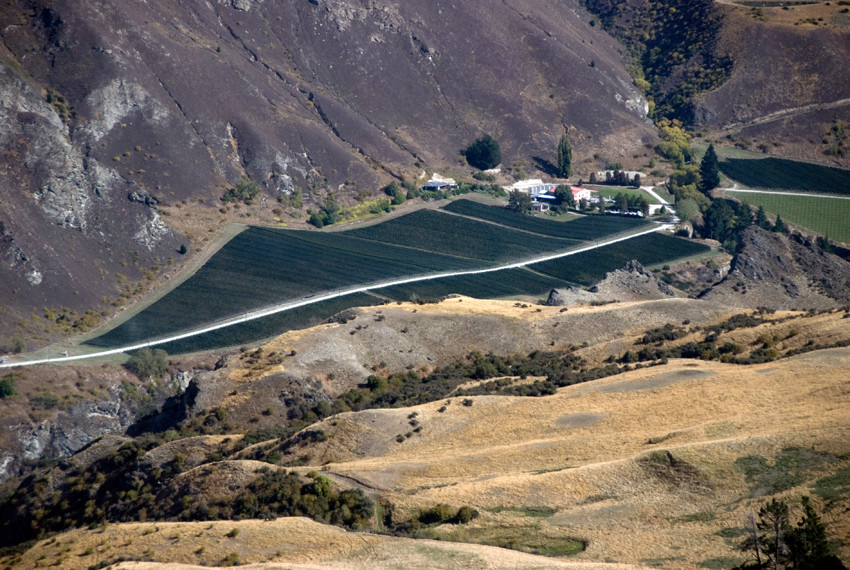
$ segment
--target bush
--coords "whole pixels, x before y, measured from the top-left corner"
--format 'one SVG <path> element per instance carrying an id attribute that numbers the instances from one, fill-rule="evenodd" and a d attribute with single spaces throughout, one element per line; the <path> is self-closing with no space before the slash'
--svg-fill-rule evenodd
<path id="1" fill-rule="evenodd" d="M 165 375 L 168 370 L 169 362 L 167 352 L 161 349 L 155 349 L 143 348 L 133 353 L 126 366 L 137 375 L 140 379 L 153 377 L 154 378 L 160 378 Z"/>
<path id="2" fill-rule="evenodd" d="M 236 186 L 227 190 L 220 200 L 226 203 L 233 203 L 242 202 L 247 205 L 251 205 L 261 191 L 260 187 L 252 181 L 246 178 L 242 178 L 237 182 Z"/>
<path id="3" fill-rule="evenodd" d="M 0 380 L 0 399 L 5 399 L 14 396 L 16 393 L 15 381 L 15 377 L 12 373 Z"/>
<path id="4" fill-rule="evenodd" d="M 479 516 L 479 512 L 471 507 L 467 506 L 462 506 L 458 511 L 455 519 L 458 524 L 465 524 L 476 518 Z"/>

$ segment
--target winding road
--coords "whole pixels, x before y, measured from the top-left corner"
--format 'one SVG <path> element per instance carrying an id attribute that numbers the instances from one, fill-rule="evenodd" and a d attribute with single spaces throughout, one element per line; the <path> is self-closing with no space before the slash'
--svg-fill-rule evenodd
<path id="1" fill-rule="evenodd" d="M 331 299 L 380 288 L 456 276 L 477 275 L 519 268 L 537 263 L 566 257 L 644 235 L 673 228 L 673 224 L 659 224 L 653 223 L 653 227 L 646 230 L 605 240 L 600 240 L 590 245 L 572 250 L 530 258 L 504 265 L 482 269 L 435 273 L 356 286 L 341 290 L 318 294 L 292 301 L 285 302 L 243 314 L 186 332 L 113 349 L 82 354 L 6 362 L 0 365 L 0 369 L 29 366 L 40 364 L 69 362 L 115 355 L 200 335 L 230 326 L 262 318 L 271 315 Z"/>

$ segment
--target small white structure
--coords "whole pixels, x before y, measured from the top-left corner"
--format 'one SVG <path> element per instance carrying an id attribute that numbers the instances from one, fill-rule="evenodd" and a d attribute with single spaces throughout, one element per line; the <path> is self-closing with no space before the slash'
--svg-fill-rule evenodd
<path id="1" fill-rule="evenodd" d="M 426 190 L 441 190 L 444 188 L 457 188 L 457 183 L 453 178 L 443 177 L 436 172 L 433 173 L 431 179 L 422 187 Z"/>
<path id="2" fill-rule="evenodd" d="M 612 177 L 614 174 L 615 170 L 604 170 L 602 171 L 597 171 L 596 173 L 597 179 L 599 184 L 603 184 L 609 172 Z M 629 179 L 633 179 L 635 175 L 640 175 L 641 179 L 646 179 L 647 174 L 639 171 L 622 171 Z"/>
<path id="3" fill-rule="evenodd" d="M 554 189 L 558 186 L 555 184 L 545 183 L 540 179 L 527 179 L 525 180 L 518 181 L 509 186 L 505 187 L 505 190 L 509 192 L 516 190 L 520 192 L 528 194 L 533 197 L 543 194 L 554 193 Z"/>

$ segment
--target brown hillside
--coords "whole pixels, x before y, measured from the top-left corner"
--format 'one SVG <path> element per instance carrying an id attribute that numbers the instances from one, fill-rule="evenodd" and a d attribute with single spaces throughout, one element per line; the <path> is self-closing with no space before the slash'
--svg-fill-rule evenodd
<path id="1" fill-rule="evenodd" d="M 746 519 L 772 496 L 787 500 L 796 514 L 800 495 L 811 495 L 835 538 L 847 535 L 850 498 L 847 488 L 850 387 L 846 370 L 850 360 L 848 348 L 820 350 L 757 365 L 735 365 L 716 361 L 673 359 L 611 377 L 567 387 L 545 397 L 455 396 L 412 407 L 337 413 L 288 440 L 277 438 L 273 428 L 285 425 L 284 395 L 297 384 L 279 384 L 290 360 L 351 333 L 363 314 L 345 324 L 327 325 L 284 338 L 217 371 L 227 386 L 203 395 L 211 409 L 189 411 L 191 421 L 160 437 L 102 438 L 78 454 L 21 482 L 14 504 L 2 505 L 8 521 L 25 521 L 38 512 L 40 524 L 62 524 L 53 517 L 65 499 L 82 513 L 87 494 L 110 520 L 135 520 L 153 515 L 171 518 L 225 508 L 266 472 L 280 474 L 293 459 L 305 484 L 316 470 L 342 488 L 357 487 L 383 506 L 370 524 L 399 525 L 438 503 L 476 508 L 481 516 L 464 525 L 446 524 L 413 532 L 416 537 L 509 547 L 564 556 L 577 541 L 587 546 L 576 561 L 604 561 L 692 569 L 722 558 L 729 567 L 743 560 L 736 548 Z M 673 315 L 694 317 L 690 324 L 673 320 L 671 330 L 685 334 L 676 340 L 660 342 L 666 349 L 716 336 L 715 344 L 734 347 L 726 356 L 747 359 L 769 346 L 775 357 L 850 342 L 850 321 L 843 310 L 819 313 L 763 312 L 734 319 L 705 301 L 681 299 L 566 309 L 456 298 L 432 305 L 383 306 L 385 318 L 368 324 L 395 327 L 405 312 L 439 315 L 453 310 L 475 330 L 481 312 L 516 320 L 519 333 L 570 315 L 558 326 L 594 340 L 578 353 L 592 362 L 651 346 L 640 338 L 649 327 L 660 327 Z M 181 526 L 181 532 L 159 534 L 174 527 L 154 522 L 142 527 L 108 525 L 104 530 L 74 531 L 73 546 L 64 538 L 43 541 L 24 556 L 25 567 L 42 558 L 95 562 L 114 561 L 121 554 L 162 562 L 218 564 L 233 552 L 244 562 L 336 564 L 336 531 L 317 532 L 294 550 L 309 558 L 257 542 L 253 529 L 274 537 L 278 522 L 225 522 Z M 373 543 L 364 563 L 379 567 L 392 566 L 397 559 L 442 561 L 447 554 L 420 543 L 388 539 L 387 549 Z M 324 398 L 345 389 L 345 379 L 325 377 L 300 386 Z M 271 364 L 272 348 L 285 352 L 298 347 L 282 364 Z M 454 552 L 486 556 L 478 547 L 445 546 Z M 106 541 L 101 533 L 127 533 L 126 538 Z M 222 435 L 191 436 L 206 430 L 224 430 Z M 505 565 L 526 563 L 505 553 Z M 238 536 L 221 538 L 239 524 Z M 202 396 L 207 377 L 198 377 Z M 836 542 L 846 558 L 847 544 Z"/>
<path id="2" fill-rule="evenodd" d="M 732 75 L 723 85 L 702 97 L 697 105 L 696 116 L 701 126 L 716 136 L 731 136 L 733 141 L 755 150 L 762 148 L 770 154 L 831 162 L 847 167 L 850 163 L 850 156 L 824 155 L 828 147 L 823 141 L 832 125 L 850 122 L 850 71 L 845 63 L 850 56 L 850 11 L 838 2 L 816 2 L 810 4 L 778 7 L 724 5 L 725 20 L 715 52 L 732 55 L 735 62 Z"/>
<path id="3" fill-rule="evenodd" d="M 560 568 L 575 570 L 628 570 L 641 568 L 633 565 L 563 561 L 487 546 L 428 540 L 417 540 L 350 532 L 302 518 L 282 518 L 272 521 L 226 521 L 211 523 L 143 523 L 114 525 L 95 531 L 73 531 L 43 542 L 28 552 L 19 563 L 19 568 L 36 568 L 46 560 L 69 569 L 84 569 L 94 564 L 125 558 L 145 558 L 150 562 L 120 562 L 111 567 L 129 570 L 194 570 L 204 567 L 218 567 L 230 555 L 236 554 L 241 568 L 274 570 L 287 568 L 308 569 L 340 568 L 349 570 L 398 567 L 424 569 L 447 568 L 513 569 Z M 228 536 L 234 528 L 238 534 L 234 537 Z"/>
<path id="4" fill-rule="evenodd" d="M 438 410 L 446 401 L 416 407 L 423 430 L 401 444 L 393 440 L 411 409 L 388 410 L 339 415 L 321 425 L 330 439 L 312 452 L 324 462 L 328 473 L 341 475 L 387 495 L 400 508 L 440 503 L 471 504 L 486 514 L 469 529 L 444 528 L 438 535 L 469 541 L 499 528 L 505 533 L 523 529 L 561 537 L 576 536 L 589 540 L 589 548 L 578 557 L 585 560 L 611 559 L 631 563 L 663 560 L 666 568 L 692 568 L 710 557 L 738 557 L 732 543 L 716 535 L 722 528 L 742 528 L 744 514 L 761 505 L 766 491 L 737 467 L 744 456 L 764 456 L 769 464 L 778 456 L 796 453 L 812 453 L 802 471 L 782 471 L 779 494 L 793 501 L 802 494 L 811 494 L 811 483 L 847 463 L 850 391 L 844 369 L 850 362 L 850 352 L 840 348 L 764 365 L 745 367 L 704 362 L 683 361 L 561 390 L 557 395 L 543 398 L 476 397 L 468 408 L 454 399 L 441 414 Z M 826 515 L 837 537 L 847 531 L 848 495 L 828 508 Z M 523 515 L 530 509 L 551 509 L 542 519 Z"/>
<path id="5" fill-rule="evenodd" d="M 4 296 L 0 321 L 8 330 L 44 307 L 101 310 L 122 293 L 119 273 L 134 281 L 163 270 L 182 244 L 201 246 L 226 220 L 271 222 L 282 206 L 275 201 L 300 189 L 308 206 L 316 207 L 332 192 L 345 206 L 378 193 L 393 177 L 417 178 L 426 169 L 452 169 L 469 176 L 472 170 L 458 166 L 458 153 L 485 131 L 501 141 L 505 166 L 532 171 L 553 160 L 558 137 L 569 126 L 579 161 L 598 152 L 611 159 L 639 153 L 655 136 L 646 118 L 646 100 L 631 83 L 619 44 L 595 26 L 575 1 L 554 4 L 515 0 L 494 5 L 346 0 L 289 2 L 229 1 L 138 2 L 26 0 L 0 6 L 0 95 L 1 146 L 7 168 L 0 170 L 0 185 L 4 188 L 0 238 L 0 285 L 13 296 Z M 260 186 L 267 201 L 219 212 L 221 195 L 245 175 Z M 30 339 L 45 332 L 30 322 L 15 332 Z"/>

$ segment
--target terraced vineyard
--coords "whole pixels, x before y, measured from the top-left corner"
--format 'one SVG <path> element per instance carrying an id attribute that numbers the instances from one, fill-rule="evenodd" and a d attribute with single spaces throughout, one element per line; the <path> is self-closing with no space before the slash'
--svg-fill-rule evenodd
<path id="1" fill-rule="evenodd" d="M 106 348 L 116 348 L 179 334 L 258 309 L 341 290 L 412 277 L 426 277 L 435 273 L 476 270 L 568 249 L 586 242 L 645 225 L 642 220 L 609 216 L 589 216 L 567 223 L 521 216 L 506 210 L 465 201 L 454 207 L 476 215 L 479 220 L 425 209 L 377 225 L 346 232 L 325 233 L 250 227 L 230 241 L 192 277 L 124 323 L 86 344 Z M 645 263 L 668 261 L 697 250 L 690 243 L 673 238 L 651 235 L 541 266 L 539 272 L 522 269 L 502 270 L 485 274 L 455 276 L 381 288 L 379 295 L 404 301 L 416 297 L 438 297 L 453 293 L 493 298 L 523 295 L 542 295 L 566 282 L 588 284 L 634 257 Z M 289 330 L 312 325 L 346 308 L 380 303 L 376 296 L 357 293 L 329 299 L 163 346 L 171 352 L 178 353 L 254 342 Z"/>
<path id="2" fill-rule="evenodd" d="M 543 238 L 493 224 L 430 210 L 420 210 L 413 213 L 372 226 L 351 231 L 345 234 L 366 239 L 492 262 L 513 260 L 567 248 L 579 244 L 578 239 Z"/>
<path id="3" fill-rule="evenodd" d="M 628 261 L 635 259 L 645 266 L 650 266 L 708 252 L 710 247 L 667 235 L 652 233 L 571 256 L 531 265 L 530 269 L 576 285 L 589 286 L 603 278 L 606 273 L 623 267 Z"/>
<path id="4" fill-rule="evenodd" d="M 500 298 L 524 295 L 544 295 L 554 288 L 565 286 L 564 281 L 521 268 L 475 275 L 456 276 L 407 284 L 374 290 L 377 293 L 400 301 L 441 297 L 451 294 L 457 294 L 479 298 Z"/>
<path id="5" fill-rule="evenodd" d="M 237 346 L 255 343 L 283 333 L 284 331 L 306 328 L 316 325 L 344 310 L 356 306 L 368 306 L 382 304 L 383 300 L 375 296 L 363 293 L 359 293 L 336 298 L 274 314 L 269 316 L 220 329 L 203 334 L 163 344 L 158 346 L 170 354 L 179 354 Z"/>
<path id="6" fill-rule="evenodd" d="M 441 208 L 446 211 L 483 220 L 526 231 L 560 238 L 584 241 L 598 239 L 605 236 L 642 227 L 650 223 L 643 219 L 617 216 L 585 216 L 569 222 L 563 222 L 520 214 L 503 207 L 486 205 L 470 200 L 458 199 Z"/>
<path id="7" fill-rule="evenodd" d="M 402 276 L 481 267 L 482 263 L 466 259 L 362 240 L 338 233 L 303 232 L 262 228 L 249 228 L 230 241 L 187 281 L 123 324 L 87 343 L 99 347 L 118 347 L 157 337 L 173 334 L 255 309 L 325 291 Z"/>
<path id="8" fill-rule="evenodd" d="M 776 158 L 754 159 L 740 159 L 730 158 L 719 163 L 720 170 L 727 176 L 747 186 L 755 188 L 767 188 L 837 194 L 850 194 L 850 170 Z"/>

